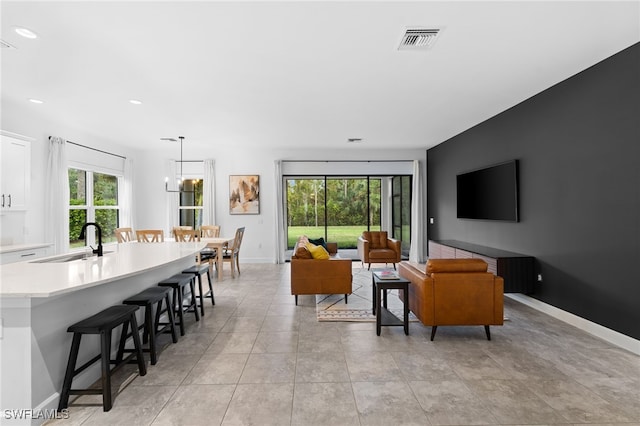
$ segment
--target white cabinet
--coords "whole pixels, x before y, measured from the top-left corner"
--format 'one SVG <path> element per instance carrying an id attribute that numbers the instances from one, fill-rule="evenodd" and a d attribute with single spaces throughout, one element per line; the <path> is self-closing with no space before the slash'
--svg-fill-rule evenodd
<path id="1" fill-rule="evenodd" d="M 40 246 L 29 247 L 22 249 L 14 251 L 4 251 L 0 253 L 0 265 L 24 261 L 29 261 L 43 257 L 49 255 L 49 249 L 50 245 L 38 245 Z"/>
<path id="2" fill-rule="evenodd" d="M 2 169 L 0 175 L 0 208 L 3 212 L 16 211 L 23 211 L 27 209 L 28 200 L 30 189 L 31 143 L 31 139 L 26 137 L 4 131 L 0 131 L 1 144 L 0 155 L 0 162 Z"/>

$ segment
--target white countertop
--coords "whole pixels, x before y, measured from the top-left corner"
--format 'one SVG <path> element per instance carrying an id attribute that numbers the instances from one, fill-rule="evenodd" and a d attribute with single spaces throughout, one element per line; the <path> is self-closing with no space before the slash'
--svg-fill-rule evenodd
<path id="1" fill-rule="evenodd" d="M 38 298 L 55 296 L 106 283 L 142 273 L 160 266 L 189 256 L 193 256 L 206 246 L 206 242 L 179 243 L 175 242 L 153 243 L 132 243 L 112 245 L 105 248 L 104 256 L 100 257 L 94 256 L 86 260 L 82 259 L 59 263 L 54 262 L 42 263 L 43 260 L 61 257 L 60 255 L 29 261 L 0 265 L 0 298 Z"/>
<path id="2" fill-rule="evenodd" d="M 29 250 L 52 246 L 52 243 L 27 243 L 23 244 L 18 244 L 4 245 L 0 246 L 0 254 L 13 252 L 25 250 Z"/>

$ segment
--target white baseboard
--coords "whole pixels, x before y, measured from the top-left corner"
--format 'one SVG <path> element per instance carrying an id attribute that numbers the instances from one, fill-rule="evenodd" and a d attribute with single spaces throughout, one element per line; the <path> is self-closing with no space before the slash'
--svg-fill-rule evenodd
<path id="1" fill-rule="evenodd" d="M 640 341 L 633 338 L 600 325 L 583 318 L 550 305 L 533 298 L 520 293 L 506 293 L 505 296 L 531 307 L 537 310 L 569 324 L 606 341 L 640 356 Z"/>

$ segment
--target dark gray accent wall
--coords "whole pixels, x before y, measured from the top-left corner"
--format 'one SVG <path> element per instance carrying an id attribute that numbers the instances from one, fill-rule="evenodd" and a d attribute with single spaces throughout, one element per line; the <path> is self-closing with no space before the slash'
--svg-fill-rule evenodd
<path id="1" fill-rule="evenodd" d="M 427 189 L 428 217 L 435 221 L 428 228 L 428 239 L 453 239 L 531 255 L 537 259 L 537 273 L 542 274 L 542 281 L 537 283 L 532 297 L 639 340 L 640 338 L 640 44 L 636 44 L 427 151 Z M 456 177 L 458 173 L 506 161 L 518 158 L 520 165 L 520 221 L 515 223 L 456 219 Z"/>

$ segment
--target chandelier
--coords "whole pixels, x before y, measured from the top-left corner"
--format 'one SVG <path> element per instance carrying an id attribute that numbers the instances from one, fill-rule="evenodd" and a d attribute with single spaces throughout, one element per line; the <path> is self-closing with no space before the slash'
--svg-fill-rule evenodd
<path id="1" fill-rule="evenodd" d="M 180 141 L 180 179 L 177 180 L 178 189 L 174 190 L 175 189 L 169 189 L 169 184 L 168 186 L 169 179 L 167 176 L 165 179 L 165 191 L 172 193 L 193 193 L 193 190 L 186 190 L 184 189 L 183 160 L 183 144 L 184 136 L 179 136 L 178 138 Z M 177 142 L 176 138 L 160 138 L 164 141 Z"/>

